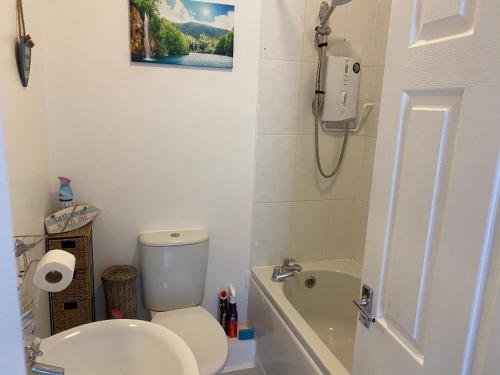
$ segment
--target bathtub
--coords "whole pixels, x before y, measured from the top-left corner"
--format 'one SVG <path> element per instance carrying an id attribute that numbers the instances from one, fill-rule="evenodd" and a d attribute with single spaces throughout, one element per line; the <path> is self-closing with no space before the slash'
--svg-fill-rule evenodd
<path id="1" fill-rule="evenodd" d="M 256 330 L 257 348 L 256 361 L 267 375 L 319 375 L 323 374 L 348 375 L 351 371 L 357 315 L 351 299 L 359 297 L 361 266 L 352 260 L 332 260 L 307 263 L 301 263 L 304 271 L 282 282 L 271 282 L 272 267 L 258 267 L 252 269 L 249 298 L 249 322 Z"/>

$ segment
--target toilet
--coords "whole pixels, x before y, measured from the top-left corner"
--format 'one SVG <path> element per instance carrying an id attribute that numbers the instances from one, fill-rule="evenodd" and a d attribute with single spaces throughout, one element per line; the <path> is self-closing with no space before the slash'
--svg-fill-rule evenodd
<path id="1" fill-rule="evenodd" d="M 152 322 L 167 328 L 179 335 L 191 349 L 196 359 L 201 375 L 213 375 L 220 374 L 225 365 L 228 355 L 228 342 L 224 331 L 219 323 L 210 313 L 200 306 L 202 301 L 205 284 L 209 249 L 209 240 L 207 231 L 203 229 L 189 229 L 189 230 L 146 232 L 140 234 L 139 238 L 140 246 L 143 299 L 145 307 L 151 312 Z"/>

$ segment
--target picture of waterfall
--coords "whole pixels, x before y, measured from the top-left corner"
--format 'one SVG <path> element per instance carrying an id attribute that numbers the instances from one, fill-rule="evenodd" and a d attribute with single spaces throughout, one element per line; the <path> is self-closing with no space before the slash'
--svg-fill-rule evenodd
<path id="1" fill-rule="evenodd" d="M 131 60 L 135 62 L 161 64 L 169 64 L 212 68 L 233 69 L 234 35 L 234 25 L 235 7 L 231 5 L 191 0 L 130 0 L 130 32 Z"/>

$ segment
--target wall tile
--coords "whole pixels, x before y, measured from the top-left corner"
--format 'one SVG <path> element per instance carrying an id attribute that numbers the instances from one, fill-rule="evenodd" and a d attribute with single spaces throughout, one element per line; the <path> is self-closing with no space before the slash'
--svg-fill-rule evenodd
<path id="1" fill-rule="evenodd" d="M 298 201 L 305 200 L 320 200 L 356 198 L 358 191 L 359 177 L 363 152 L 363 145 L 364 138 L 358 136 L 350 135 L 348 141 L 346 152 L 340 169 L 337 175 L 331 179 L 326 179 L 321 176 L 317 167 L 315 156 L 314 136 L 298 136 L 295 173 L 294 186 L 294 199 Z M 340 154 L 343 141 L 343 133 L 337 132 L 325 133 L 319 136 L 320 155 L 323 168 L 328 172 L 332 170 L 337 161 Z"/>
<path id="2" fill-rule="evenodd" d="M 296 147 L 296 136 L 278 136 L 262 135 L 257 137 L 256 166 L 255 189 L 255 202 L 262 202 L 285 201 L 291 201 L 293 197 L 294 168 Z"/>
<path id="3" fill-rule="evenodd" d="M 374 107 L 367 116 L 365 115 L 364 119 L 359 119 L 362 114 L 362 108 L 365 103 L 375 103 L 375 94 L 373 88 L 374 73 L 375 69 L 374 67 L 362 67 L 361 71 L 359 95 L 357 111 L 357 121 L 361 121 L 359 128 L 358 135 L 365 135 L 366 133 L 367 124 L 371 121 L 374 116 Z"/>
<path id="4" fill-rule="evenodd" d="M 316 165 L 314 139 L 313 135 L 298 136 L 297 145 L 297 149 L 294 184 L 294 199 L 298 201 L 309 200 L 329 200 L 334 182 L 332 179 L 324 179 L 320 174 Z M 322 161 L 326 168 L 331 168 L 330 166 L 333 162 L 334 151 L 331 145 L 331 141 L 330 137 L 324 136 L 320 136 L 320 149 Z"/>
<path id="5" fill-rule="evenodd" d="M 306 62 L 302 64 L 300 92 L 300 100 L 298 122 L 298 134 L 314 134 L 314 117 L 312 113 L 312 102 L 314 98 L 315 87 L 317 67 L 317 63 L 308 63 Z"/>
<path id="6" fill-rule="evenodd" d="M 331 192 L 330 199 L 347 199 L 357 197 L 359 178 L 363 149 L 364 138 L 357 135 L 350 134 L 344 159 L 341 167 L 336 177 L 334 177 L 334 183 Z M 343 133 L 336 133 L 335 138 L 335 163 L 340 153 L 343 137 Z M 330 162 L 330 170 L 331 166 L 334 162 Z M 329 147 L 327 145 L 322 147 Z M 330 142 L 330 148 L 332 143 Z"/>
<path id="7" fill-rule="evenodd" d="M 326 251 L 329 259 L 345 259 L 353 257 L 354 226 L 357 206 L 357 201 L 353 199 L 347 200 L 334 200 L 330 201 L 330 208 L 328 224 L 327 246 Z"/>
<path id="8" fill-rule="evenodd" d="M 352 1 L 347 6 L 347 22 L 345 38 L 346 42 L 344 53 L 349 56 L 354 56 L 361 59 L 362 66 L 368 66 L 372 65 L 372 60 L 371 62 L 374 34 L 375 32 L 375 25 L 377 5 L 377 0 L 365 0 L 361 1 Z"/>
<path id="9" fill-rule="evenodd" d="M 369 204 L 368 202 L 356 201 L 356 214 L 354 222 L 353 239 L 353 257 L 358 263 L 362 264 L 363 262 L 365 246 L 367 225 L 368 222 Z"/>
<path id="10" fill-rule="evenodd" d="M 376 22 L 374 39 L 371 59 L 374 66 L 383 66 L 385 63 L 385 59 L 387 47 L 387 38 L 388 34 L 392 0 L 378 0 Z"/>
<path id="11" fill-rule="evenodd" d="M 380 112 L 381 101 L 383 81 L 384 75 L 384 67 L 374 67 L 373 70 L 372 83 L 371 81 L 372 89 L 373 101 L 375 105 L 372 111 L 368 117 L 364 127 L 364 134 L 372 137 L 376 137 L 378 132 L 378 127 Z"/>
<path id="12" fill-rule="evenodd" d="M 369 114 L 364 120 L 360 127 L 359 135 L 368 135 L 374 137 L 377 135 L 381 100 L 382 88 L 384 73 L 384 67 L 364 67 L 362 71 L 364 75 L 360 87 L 360 99 L 358 105 L 358 116 L 361 116 L 361 109 L 363 104 L 369 102 L 374 103 L 374 107 Z"/>
<path id="13" fill-rule="evenodd" d="M 371 184 L 372 180 L 373 169 L 376 143 L 376 138 L 372 137 L 366 137 L 364 143 L 363 156 L 361 165 L 358 198 L 363 201 L 368 202 L 370 197 Z"/>
<path id="14" fill-rule="evenodd" d="M 292 1 L 284 0 L 266 0 L 262 2 L 261 37 L 261 57 L 268 59 L 276 59 L 300 61 L 302 57 L 302 48 L 304 28 L 305 6 L 306 0 L 296 0 Z"/>
<path id="15" fill-rule="evenodd" d="M 329 209 L 330 206 L 328 202 L 316 201 L 308 201 L 304 202 L 296 202 L 293 210 L 292 227 L 292 245 L 291 254 L 298 262 L 307 261 L 323 260 L 327 258 L 326 251 L 326 245 Z"/>
<path id="16" fill-rule="evenodd" d="M 298 62 L 293 62 L 278 60 L 261 60 L 259 107 L 258 124 L 258 130 L 259 134 L 295 134 L 297 130 L 301 69 L 301 64 Z"/>
<path id="17" fill-rule="evenodd" d="M 290 256 L 291 231 L 292 209 L 294 203 L 281 202 L 277 203 L 255 203 L 253 214 L 252 235 L 252 249 L 251 266 L 259 266 L 275 264 L 280 264 L 283 258 Z"/>

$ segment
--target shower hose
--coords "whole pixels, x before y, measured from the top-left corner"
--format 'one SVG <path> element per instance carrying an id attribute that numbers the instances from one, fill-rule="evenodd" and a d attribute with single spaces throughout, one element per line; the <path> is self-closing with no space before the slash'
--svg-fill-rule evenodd
<path id="1" fill-rule="evenodd" d="M 349 135 L 349 121 L 346 121 L 346 126 L 345 126 L 343 142 L 339 157 L 332 171 L 330 172 L 325 171 L 321 162 L 319 139 L 320 113 L 324 102 L 323 75 L 323 69 L 324 49 L 327 45 L 327 35 L 322 35 L 316 31 L 316 43 L 318 51 L 318 60 L 316 76 L 315 93 L 314 100 L 312 106 L 315 123 L 315 154 L 316 162 L 320 175 L 327 179 L 334 177 L 338 172 L 342 164 L 347 146 L 347 143 Z"/>

